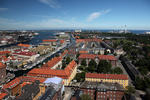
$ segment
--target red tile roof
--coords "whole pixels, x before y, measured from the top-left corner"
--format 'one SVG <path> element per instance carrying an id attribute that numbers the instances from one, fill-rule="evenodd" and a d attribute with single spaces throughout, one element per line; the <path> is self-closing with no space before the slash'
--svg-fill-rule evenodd
<path id="1" fill-rule="evenodd" d="M 60 40 L 60 42 L 62 45 L 65 41 L 66 40 Z"/>
<path id="2" fill-rule="evenodd" d="M 79 59 L 95 59 L 97 57 L 101 60 L 118 60 L 114 57 L 116 56 L 110 55 L 102 55 L 88 54 L 80 54 Z"/>
<path id="3" fill-rule="evenodd" d="M 63 58 L 68 52 L 68 50 L 65 50 L 61 55 Z"/>
<path id="4" fill-rule="evenodd" d="M 75 67 L 77 65 L 75 61 L 73 59 L 73 62 L 72 60 L 64 70 L 50 69 L 46 69 L 38 68 L 32 69 L 32 70 L 28 72 L 28 76 L 33 76 L 46 77 L 50 77 L 51 75 L 51 77 L 55 76 L 60 77 L 66 79 L 71 75 L 72 71 Z M 41 76 L 44 75 L 46 76 Z"/>
<path id="5" fill-rule="evenodd" d="M 22 43 L 18 44 L 18 46 L 24 47 L 28 47 L 27 48 L 31 46 L 32 45 L 26 44 L 20 44 Z"/>
<path id="6" fill-rule="evenodd" d="M 80 54 L 79 59 L 95 59 L 96 55 L 92 54 Z"/>
<path id="7" fill-rule="evenodd" d="M 10 54 L 12 52 L 10 51 L 0 51 L 0 55 L 6 54 Z"/>
<path id="8" fill-rule="evenodd" d="M 93 78 L 106 79 L 113 79 L 124 80 L 128 80 L 128 76 L 123 74 L 104 74 L 90 73 L 86 73 L 85 77 L 88 78 Z"/>
<path id="9" fill-rule="evenodd" d="M 80 50 L 79 53 L 81 54 L 88 53 L 88 51 L 86 51 Z"/>
<path id="10" fill-rule="evenodd" d="M 43 42 L 57 42 L 57 40 L 56 39 L 53 39 L 49 40 L 43 40 Z"/>
<path id="11" fill-rule="evenodd" d="M 2 68 L 6 67 L 1 61 L 0 64 L 0 68 Z"/>
<path id="12" fill-rule="evenodd" d="M 12 88 L 20 84 L 22 83 L 20 82 L 35 82 L 33 81 L 38 80 L 42 83 L 47 79 L 44 78 L 34 77 L 22 76 L 17 78 L 16 78 L 3 86 L 3 89 Z"/>
<path id="13" fill-rule="evenodd" d="M 20 78 L 21 81 L 26 82 L 35 82 L 37 80 L 41 81 L 39 82 L 42 83 L 46 80 L 46 78 L 34 77 L 22 76 Z"/>
<path id="14" fill-rule="evenodd" d="M 62 57 L 55 57 L 53 58 L 45 64 L 41 67 L 43 68 L 51 68 L 56 65 L 56 64 L 62 60 Z"/>
<path id="15" fill-rule="evenodd" d="M 3 86 L 4 89 L 11 88 L 12 88 L 20 84 L 21 80 L 19 78 L 15 78 L 15 79 L 11 81 Z"/>
<path id="16" fill-rule="evenodd" d="M 85 42 L 92 42 L 93 41 L 98 42 L 102 42 L 102 40 L 100 39 L 95 38 L 91 39 L 76 39 L 76 43 Z"/>
<path id="17" fill-rule="evenodd" d="M 99 59 L 102 60 L 118 60 L 114 57 L 116 56 L 110 55 L 98 55 Z"/>
<path id="18" fill-rule="evenodd" d="M 12 54 L 18 55 L 31 56 L 36 55 L 36 53 L 32 52 L 24 52 L 22 51 L 18 53 L 14 53 Z"/>
<path id="19" fill-rule="evenodd" d="M 5 93 L 0 93 L 0 100 L 1 100 L 6 96 L 8 95 Z"/>

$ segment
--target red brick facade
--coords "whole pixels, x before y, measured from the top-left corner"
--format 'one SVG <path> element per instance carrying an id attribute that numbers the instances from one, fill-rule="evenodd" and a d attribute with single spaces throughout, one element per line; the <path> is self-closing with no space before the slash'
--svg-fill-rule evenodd
<path id="1" fill-rule="evenodd" d="M 108 91 L 103 91 L 92 89 L 81 89 L 82 92 L 83 90 L 83 94 L 86 94 L 90 96 L 92 100 L 95 100 L 96 97 L 96 100 L 122 100 L 123 96 L 124 96 L 124 92 L 122 91 L 114 91 L 106 90 Z"/>

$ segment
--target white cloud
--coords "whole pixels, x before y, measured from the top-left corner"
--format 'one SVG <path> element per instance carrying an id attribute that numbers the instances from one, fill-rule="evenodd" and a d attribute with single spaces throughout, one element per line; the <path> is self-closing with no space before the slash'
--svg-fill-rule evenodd
<path id="1" fill-rule="evenodd" d="M 87 20 L 88 22 L 92 21 L 100 16 L 102 14 L 99 12 L 93 12 L 95 13 L 91 13 L 88 18 Z"/>
<path id="2" fill-rule="evenodd" d="M 4 11 L 8 10 L 8 8 L 0 8 L 0 11 Z"/>
<path id="3" fill-rule="evenodd" d="M 58 23 L 65 23 L 65 21 L 60 19 L 51 19 L 50 21 Z"/>
<path id="4" fill-rule="evenodd" d="M 93 20 L 98 18 L 102 15 L 103 15 L 108 13 L 112 10 L 108 9 L 100 12 L 94 12 L 89 15 L 87 19 L 88 22 L 94 21 Z"/>
<path id="5" fill-rule="evenodd" d="M 59 3 L 55 0 L 38 0 L 42 3 L 48 5 L 52 8 L 60 8 L 60 7 Z"/>

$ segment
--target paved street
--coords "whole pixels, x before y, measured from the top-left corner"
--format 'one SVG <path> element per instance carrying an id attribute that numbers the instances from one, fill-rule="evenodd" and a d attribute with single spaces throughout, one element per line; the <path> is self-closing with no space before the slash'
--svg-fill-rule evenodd
<path id="1" fill-rule="evenodd" d="M 116 56 L 117 60 L 118 60 L 117 63 L 117 67 L 120 67 L 122 70 L 124 74 L 128 75 L 129 80 L 129 84 L 133 86 L 132 81 L 130 77 L 121 63 L 120 59 L 119 61 L 119 56 Z"/>
<path id="2" fill-rule="evenodd" d="M 65 95 L 63 100 L 70 100 L 72 92 L 71 87 L 65 87 Z"/>

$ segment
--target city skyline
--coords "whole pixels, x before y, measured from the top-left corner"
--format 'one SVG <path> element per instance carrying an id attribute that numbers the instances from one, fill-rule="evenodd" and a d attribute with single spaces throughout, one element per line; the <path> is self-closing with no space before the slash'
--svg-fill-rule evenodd
<path id="1" fill-rule="evenodd" d="M 138 29 L 149 30 L 150 28 L 150 22 L 149 20 L 150 16 L 150 12 L 149 14 L 150 6 L 149 8 L 150 1 L 148 0 L 114 0 L 113 2 L 110 0 L 27 0 L 12 0 L 14 1 L 6 0 L 1 0 L 0 3 L 0 30 L 23 29 L 61 29 L 65 28 L 69 29 L 73 28 L 94 29 L 123 29 L 126 25 L 128 30 L 129 29 Z"/>

